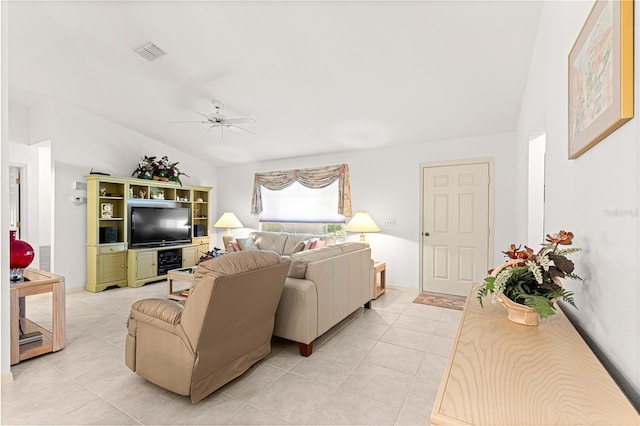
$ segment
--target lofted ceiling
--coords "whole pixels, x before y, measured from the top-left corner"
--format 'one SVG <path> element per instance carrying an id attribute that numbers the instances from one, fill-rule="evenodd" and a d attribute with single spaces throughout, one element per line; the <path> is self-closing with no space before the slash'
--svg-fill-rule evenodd
<path id="1" fill-rule="evenodd" d="M 10 1 L 8 8 L 8 60 L 10 101 L 28 107 L 45 99 L 56 98 L 75 105 L 149 137 L 220 166 L 231 164 L 502 133 L 515 131 L 542 7 L 541 1 L 287 1 L 234 2 L 205 1 Z M 241 126 L 256 133 L 221 131 L 199 123 L 170 123 L 202 119 L 197 113 L 213 113 L 212 99 L 222 102 L 227 117 L 253 117 L 256 122 Z M 150 63 L 136 54 L 132 48 L 149 39 L 168 54 Z"/>

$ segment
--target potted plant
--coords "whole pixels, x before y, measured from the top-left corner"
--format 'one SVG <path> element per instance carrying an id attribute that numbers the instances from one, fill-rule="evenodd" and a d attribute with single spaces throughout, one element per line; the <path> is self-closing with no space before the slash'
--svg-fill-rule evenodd
<path id="1" fill-rule="evenodd" d="M 180 176 L 188 176 L 187 174 L 182 172 L 177 168 L 178 162 L 172 163 L 169 161 L 167 155 L 158 160 L 156 156 L 145 156 L 139 163 L 137 168 L 132 172 L 132 176 L 135 176 L 140 179 L 168 181 L 173 181 L 182 185 L 180 178 Z"/>
<path id="2" fill-rule="evenodd" d="M 155 170 L 155 161 L 156 157 L 143 156 L 145 157 L 138 163 L 138 167 L 132 172 L 132 176 L 135 176 L 140 179 L 145 179 L 150 180 L 153 178 Z"/>
<path id="3" fill-rule="evenodd" d="M 180 178 L 183 175 L 189 177 L 186 173 L 181 172 L 177 167 L 179 162 L 172 163 L 168 160 L 167 156 L 163 156 L 159 162 L 156 168 L 156 172 L 159 177 L 163 178 L 163 180 L 172 181 L 176 182 L 182 185 Z"/>
<path id="4" fill-rule="evenodd" d="M 493 303 L 500 300 L 508 311 L 510 320 L 527 325 L 538 325 L 538 318 L 545 318 L 555 314 L 554 300 L 561 299 L 575 307 L 573 293 L 563 288 L 560 278 L 583 280 L 574 273 L 574 263 L 566 257 L 581 250 L 575 247 L 567 248 L 560 247 L 571 245 L 574 237 L 572 233 L 562 230 L 558 233 L 546 236 L 547 243 L 536 253 L 530 248 L 525 245 L 523 250 L 511 243 L 509 250 L 503 253 L 511 260 L 489 272 L 490 276 L 486 277 L 483 282 L 476 287 L 478 301 L 482 307 L 484 297 L 491 292 Z"/>

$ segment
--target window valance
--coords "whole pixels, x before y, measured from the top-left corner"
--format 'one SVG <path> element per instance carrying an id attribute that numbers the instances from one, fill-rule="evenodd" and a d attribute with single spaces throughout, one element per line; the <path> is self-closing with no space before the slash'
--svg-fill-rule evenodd
<path id="1" fill-rule="evenodd" d="M 338 188 L 339 192 L 337 212 L 347 217 L 352 217 L 350 186 L 349 171 L 347 163 L 340 165 L 282 171 L 277 171 L 261 173 L 256 173 L 255 177 L 252 197 L 251 214 L 259 214 L 263 211 L 262 204 L 261 186 L 273 190 L 280 190 L 289 186 L 294 182 L 298 182 L 302 185 L 309 188 L 323 188 L 329 185 L 335 181 L 339 180 Z"/>

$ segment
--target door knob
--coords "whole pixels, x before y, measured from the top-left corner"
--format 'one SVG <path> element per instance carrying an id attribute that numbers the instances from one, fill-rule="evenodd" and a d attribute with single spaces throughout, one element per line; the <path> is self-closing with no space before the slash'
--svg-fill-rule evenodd
<path id="1" fill-rule="evenodd" d="M 424 235 L 425 236 L 427 237 L 431 235 L 430 234 L 429 232 L 425 232 Z"/>

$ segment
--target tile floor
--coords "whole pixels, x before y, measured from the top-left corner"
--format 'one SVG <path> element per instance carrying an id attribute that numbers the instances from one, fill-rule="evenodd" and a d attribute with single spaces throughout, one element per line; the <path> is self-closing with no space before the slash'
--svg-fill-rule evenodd
<path id="1" fill-rule="evenodd" d="M 185 424 L 276 425 L 299 424 L 348 425 L 408 425 L 429 424 L 429 416 L 461 315 L 459 311 L 411 303 L 418 291 L 393 287 L 373 303 L 370 310 L 360 309 L 315 342 L 313 355 L 308 358 L 300 357 L 295 343 L 274 338 L 271 354 L 244 374 L 194 406 L 188 398 L 171 393 L 148 382 L 131 372 L 124 364 L 125 325 L 131 303 L 145 297 L 165 297 L 166 281 L 137 288 L 112 289 L 100 293 L 74 292 L 67 295 L 67 324 L 66 347 L 61 351 L 22 362 L 11 369 L 15 380 L 1 387 L 1 424 L 105 424 L 118 425 L 141 424 Z M 50 295 L 38 295 L 27 298 L 27 316 L 39 322 L 50 321 Z"/>

